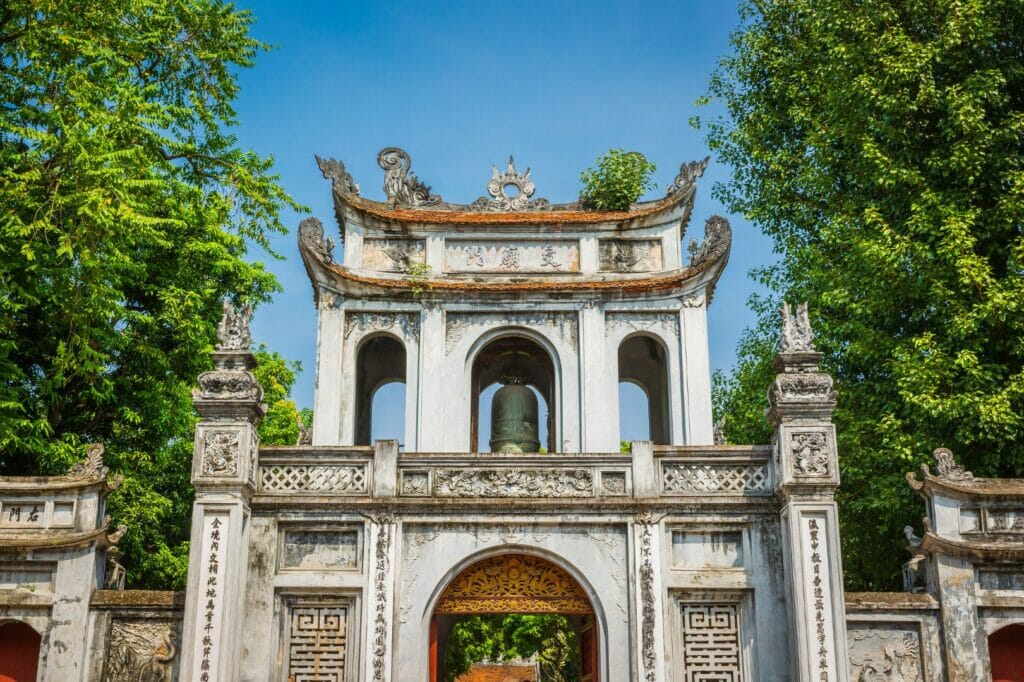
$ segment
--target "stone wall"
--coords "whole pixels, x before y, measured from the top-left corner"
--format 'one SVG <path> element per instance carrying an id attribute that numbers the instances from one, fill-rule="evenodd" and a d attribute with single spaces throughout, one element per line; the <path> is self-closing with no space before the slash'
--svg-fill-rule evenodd
<path id="1" fill-rule="evenodd" d="M 179 646 L 182 626 L 183 592 L 132 590 L 125 591 L 98 590 L 93 595 L 90 613 L 90 630 L 92 635 L 87 679 L 102 682 L 166 682 L 179 679 Z"/>

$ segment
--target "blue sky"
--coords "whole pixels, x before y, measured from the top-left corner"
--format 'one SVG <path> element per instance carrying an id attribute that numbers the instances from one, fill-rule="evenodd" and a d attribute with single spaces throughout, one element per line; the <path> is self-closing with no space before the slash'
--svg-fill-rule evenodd
<path id="1" fill-rule="evenodd" d="M 501 164 L 513 153 L 520 168 L 531 167 L 538 195 L 557 202 L 574 200 L 579 190 L 578 174 L 611 146 L 640 151 L 657 164 L 655 196 L 661 196 L 683 162 L 709 154 L 703 135 L 687 123 L 692 114 L 713 114 L 715 107 L 696 108 L 718 58 L 730 50 L 728 36 L 738 23 L 736 4 L 728 1 L 690 0 L 671 2 L 389 2 L 240 0 L 257 18 L 254 35 L 275 48 L 259 55 L 256 67 L 240 74 L 241 95 L 237 103 L 239 143 L 273 157 L 284 187 L 335 231 L 329 186 L 316 169 L 313 154 L 341 158 L 368 198 L 383 199 L 382 173 L 375 161 L 377 150 L 395 144 L 411 153 L 414 172 L 447 200 L 466 203 L 484 194 L 491 164 Z M 755 288 L 746 271 L 774 260 L 769 241 L 739 215 L 730 215 L 711 195 L 712 184 L 728 180 L 729 169 L 712 160 L 698 193 L 690 234 L 700 236 L 705 218 L 717 212 L 729 217 L 735 234 L 732 256 L 709 312 L 712 369 L 731 367 L 739 334 L 753 320 L 744 302 Z M 304 366 L 293 395 L 300 406 L 313 406 L 315 317 L 310 286 L 297 252 L 294 231 L 303 215 L 289 213 L 284 219 L 293 232 L 273 241 L 284 260 L 267 262 L 285 290 L 259 311 L 253 324 L 256 338 Z"/>

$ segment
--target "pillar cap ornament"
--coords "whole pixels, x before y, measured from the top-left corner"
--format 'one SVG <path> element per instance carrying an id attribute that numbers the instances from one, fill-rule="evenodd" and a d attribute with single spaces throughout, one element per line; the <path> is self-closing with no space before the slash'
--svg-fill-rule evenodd
<path id="1" fill-rule="evenodd" d="M 779 371 L 768 392 L 769 404 L 768 417 L 775 425 L 788 418 L 816 418 L 828 421 L 837 401 L 832 377 L 820 369 L 819 363 L 822 356 L 814 347 L 814 333 L 809 321 L 807 303 L 802 303 L 797 306 L 795 315 L 787 302 L 780 309 L 781 322 L 778 346 L 779 352 L 775 360 L 775 366 Z"/>
<path id="2" fill-rule="evenodd" d="M 223 314 L 217 329 L 218 342 L 212 355 L 215 366 L 214 370 L 202 373 L 198 378 L 199 388 L 192 389 L 193 403 L 203 420 L 246 420 L 256 424 L 266 412 L 266 405 L 262 404 L 263 389 L 251 371 L 257 364 L 251 349 L 250 321 L 252 312 L 251 306 L 236 307 L 225 299 L 223 306 Z"/>

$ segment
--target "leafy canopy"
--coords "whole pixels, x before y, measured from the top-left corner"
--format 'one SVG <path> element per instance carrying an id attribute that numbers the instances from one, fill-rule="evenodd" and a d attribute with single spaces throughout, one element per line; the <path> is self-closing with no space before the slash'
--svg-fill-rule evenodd
<path id="1" fill-rule="evenodd" d="M 900 527 L 919 519 L 923 510 L 902 479 L 938 446 L 948 446 L 978 475 L 1024 475 L 1024 119 L 1024 5 L 1018 0 L 743 0 L 741 26 L 733 35 L 734 54 L 723 59 L 710 84 L 710 96 L 726 103 L 726 117 L 702 122 L 714 151 L 735 169 L 732 181 L 716 189 L 731 210 L 745 214 L 773 239 L 782 262 L 757 274 L 777 298 L 809 301 L 813 322 L 839 390 L 838 423 L 843 484 L 839 493 L 848 583 L 858 590 L 896 587 L 899 565 L 906 557 Z M 754 331 L 742 342 L 740 362 L 731 379 L 719 379 L 719 407 L 725 409 L 727 435 L 757 432 L 771 347 L 764 332 Z M 761 308 L 762 329 L 777 328 L 771 304 Z"/>
<path id="2" fill-rule="evenodd" d="M 481 661 L 504 661 L 536 657 L 540 667 L 541 679 L 550 682 L 572 682 L 580 679 L 580 647 L 578 635 L 567 618 L 561 615 L 490 614 L 465 617 L 454 625 L 445 647 L 445 682 L 452 682 L 459 676 L 469 670 L 472 664 Z"/>
<path id="3" fill-rule="evenodd" d="M 580 197 L 584 205 L 595 209 L 616 211 L 625 210 L 647 191 L 652 189 L 656 186 L 650 178 L 656 169 L 655 163 L 649 161 L 639 152 L 627 152 L 620 148 L 611 149 L 598 159 L 596 168 L 587 169 L 581 172 L 580 179 L 583 186 Z"/>
<path id="4" fill-rule="evenodd" d="M 260 264 L 247 261 L 248 244 L 266 248 L 269 234 L 284 231 L 279 212 L 286 206 L 298 208 L 278 184 L 269 160 L 239 147 L 233 133 L 237 70 L 250 67 L 262 45 L 249 36 L 252 16 L 216 0 L 102 0 L 83 3 L 54 0 L 7 0 L 0 12 L 0 370 L 0 470 L 5 474 L 62 473 L 90 440 L 107 444 L 107 464 L 125 476 L 125 484 L 111 499 L 111 512 L 130 529 L 123 541 L 130 583 L 163 587 L 183 582 L 191 491 L 188 483 L 193 415 L 189 392 L 198 374 L 210 367 L 209 353 L 224 296 L 256 303 L 266 300 L 279 284 Z"/>

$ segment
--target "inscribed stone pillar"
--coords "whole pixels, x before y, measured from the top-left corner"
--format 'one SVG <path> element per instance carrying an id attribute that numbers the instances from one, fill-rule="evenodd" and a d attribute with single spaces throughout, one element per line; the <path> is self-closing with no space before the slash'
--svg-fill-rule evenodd
<path id="1" fill-rule="evenodd" d="M 665 638 L 661 549 L 662 530 L 659 518 L 649 512 L 641 512 L 636 515 L 633 525 L 634 569 L 633 584 L 637 586 L 634 592 L 636 616 L 632 619 L 636 629 L 635 633 L 637 670 L 636 677 L 643 682 L 662 682 L 666 680 L 665 669 L 665 658 L 670 649 Z"/>
<path id="2" fill-rule="evenodd" d="M 244 621 L 243 598 L 248 559 L 249 502 L 256 486 L 258 443 L 256 427 L 266 408 L 261 402 L 263 391 L 250 371 L 255 365 L 255 359 L 249 350 L 248 306 L 240 311 L 225 303 L 225 313 L 218 330 L 219 345 L 213 355 L 216 368 L 199 376 L 200 389 L 193 392 L 194 402 L 201 419 L 196 429 L 192 473 L 196 494 L 192 518 L 189 572 L 183 629 L 181 679 L 185 682 L 229 681 L 238 679 L 242 631 Z"/>
<path id="3" fill-rule="evenodd" d="M 365 673 L 362 679 L 374 682 L 391 682 L 392 670 L 394 619 L 395 548 L 398 531 L 398 526 L 393 515 L 387 512 L 381 512 L 374 515 L 368 525 L 368 536 L 371 548 L 371 569 L 368 574 L 367 599 L 367 634 L 364 653 Z"/>
<path id="4" fill-rule="evenodd" d="M 774 427 L 773 440 L 777 486 L 783 503 L 781 514 L 784 542 L 783 546 L 791 622 L 794 679 L 828 682 L 847 682 L 845 613 L 837 509 L 833 494 L 839 483 L 835 430 L 830 418 L 836 402 L 831 376 L 819 370 L 820 353 L 815 351 L 805 303 L 799 306 L 795 318 L 786 304 L 782 310 L 783 322 L 776 365 L 780 371 L 770 389 L 768 416 Z"/>

